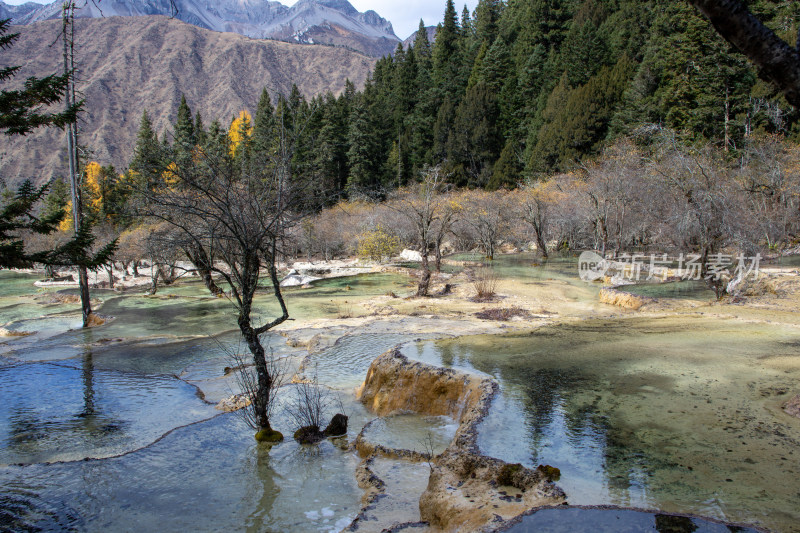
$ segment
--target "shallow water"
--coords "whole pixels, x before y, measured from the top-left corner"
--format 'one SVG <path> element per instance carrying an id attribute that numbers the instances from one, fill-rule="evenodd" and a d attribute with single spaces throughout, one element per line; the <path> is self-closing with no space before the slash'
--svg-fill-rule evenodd
<path id="1" fill-rule="evenodd" d="M 661 533 L 729 533 L 734 532 L 755 533 L 756 530 L 720 524 L 697 518 L 650 513 L 627 510 L 567 508 L 565 509 L 543 509 L 523 518 L 519 524 L 506 530 L 509 533 L 558 533 L 566 531 L 590 531 L 598 533 L 637 533 L 649 531 Z"/>
<path id="2" fill-rule="evenodd" d="M 77 304 L 46 304 L 31 285 L 36 277 L 0 272 L 0 313 L 6 312 L 8 329 L 35 332 L 29 337 L 3 337 L 0 347 L 0 462 L 0 517 L 0 530 L 165 531 L 204 530 L 339 531 L 359 512 L 362 491 L 356 485 L 354 471 L 359 459 L 335 440 L 301 448 L 290 438 L 292 428 L 280 404 L 273 424 L 289 438 L 271 450 L 253 441 L 253 432 L 235 415 L 224 415 L 202 400 L 198 386 L 213 402 L 231 393 L 237 386 L 223 368 L 233 366 L 229 352 L 246 353 L 237 336 L 234 312 L 229 301 L 210 297 L 199 282 L 180 282 L 150 297 L 138 292 L 92 291 L 97 312 L 115 319 L 99 328 L 81 331 Z M 350 418 L 350 440 L 372 417 L 351 393 L 376 355 L 413 337 L 405 335 L 354 335 L 316 355 L 314 365 L 322 386 L 333 387 L 340 406 Z M 294 318 L 335 317 L 343 304 L 392 291 L 401 293 L 409 282 L 407 277 L 381 274 L 316 282 L 312 288 L 285 291 Z M 285 358 L 292 373 L 307 351 L 286 346 L 286 339 L 274 333 L 263 340 L 276 357 Z M 259 312 L 268 318 L 278 309 L 267 290 L 256 298 Z M 282 404 L 290 399 L 294 385 L 282 388 Z"/>
<path id="3" fill-rule="evenodd" d="M 715 292 L 709 288 L 705 282 L 699 281 L 685 281 L 683 282 L 659 283 L 632 285 L 620 287 L 622 291 L 641 296 L 656 298 L 677 298 L 701 301 L 712 301 L 716 299 Z"/>
<path id="4" fill-rule="evenodd" d="M 251 431 L 235 415 L 220 415 L 197 397 L 195 384 L 214 402 L 231 391 L 223 369 L 231 364 L 225 352 L 241 350 L 230 302 L 208 296 L 199 282 L 180 283 L 151 298 L 135 293 L 96 292 L 100 313 L 116 317 L 112 323 L 87 331 L 75 330 L 80 319 L 76 305 L 42 304 L 23 291 L 35 277 L 10 278 L 0 272 L 0 313 L 8 312 L 11 328 L 37 331 L 36 336 L 0 339 L 0 389 L 0 455 L 2 462 L 43 461 L 134 453 L 102 460 L 0 467 L 0 529 L 146 530 L 223 530 L 326 531 L 343 527 L 358 512 L 361 493 L 352 476 L 358 459 L 329 441 L 307 449 L 289 440 L 269 451 L 254 442 Z M 800 425 L 776 409 L 798 381 L 799 333 L 791 328 L 699 319 L 690 327 L 687 320 L 631 320 L 546 328 L 532 336 L 481 337 L 408 346 L 407 352 L 433 362 L 493 375 L 503 387 L 479 433 L 483 453 L 532 466 L 544 462 L 560 468 L 570 503 L 623 505 L 702 515 L 734 522 L 757 522 L 780 531 L 794 531 L 800 519 L 799 453 Z M 351 395 L 375 357 L 393 346 L 419 337 L 409 333 L 350 334 L 308 358 L 305 370 L 339 395 L 350 420 L 351 440 L 372 417 Z M 401 295 L 411 292 L 414 281 L 402 276 L 378 274 L 316 282 L 312 288 L 286 291 L 290 310 L 297 319 L 337 316 L 363 298 L 394 292 Z M 531 255 L 498 257 L 494 264 L 500 278 L 538 288 L 554 281 L 568 299 L 582 303 L 594 298 L 598 288 L 579 282 L 575 259 L 556 259 L 536 268 Z M 436 451 L 445 446 L 455 427 L 448 420 L 400 416 L 372 423 L 373 438 L 383 445 L 418 449 L 424 437 L 433 432 Z M 415 498 L 401 491 L 405 483 L 424 485 L 426 466 L 386 462 L 377 465 L 388 476 L 395 500 L 386 499 L 387 509 L 407 517 Z M 274 352 L 296 367 L 308 352 L 290 347 L 276 334 L 267 338 Z M 257 298 L 259 311 L 267 318 L 277 310 L 267 290 Z M 276 416 L 277 428 L 292 433 L 284 415 Z"/>
<path id="5" fill-rule="evenodd" d="M 81 365 L 37 364 L 16 365 L 0 368 L 0 443 L 0 464 L 53 462 L 105 457 L 122 454 L 152 443 L 173 428 L 208 418 L 215 414 L 212 408 L 199 399 L 195 388 L 178 379 L 162 376 L 102 371 L 95 369 L 91 354 L 87 353 Z"/>
<path id="6" fill-rule="evenodd" d="M 458 428 L 458 424 L 451 418 L 444 416 L 433 417 L 420 415 L 412 413 L 405 413 L 376 419 L 364 430 L 363 435 L 367 442 L 393 449 L 408 450 L 436 455 L 442 453 L 450 444 Z"/>
<path id="7" fill-rule="evenodd" d="M 39 529 L 60 530 L 72 528 L 83 531 L 298 531 L 340 531 L 358 512 L 361 493 L 352 475 L 358 460 L 352 453 L 343 451 L 327 441 L 316 447 L 306 449 L 289 440 L 271 449 L 256 444 L 250 430 L 234 415 L 223 415 L 211 420 L 175 431 L 153 446 L 120 458 L 84 462 L 4 468 L 0 470 L 0 523 L 9 530 Z"/>
<path id="8" fill-rule="evenodd" d="M 480 428 L 479 443 L 483 453 L 531 467 L 547 463 L 562 470 L 560 485 L 567 493 L 571 505 L 613 505 L 694 514 L 732 522 L 756 523 L 779 531 L 800 531 L 800 422 L 778 409 L 796 388 L 800 374 L 800 329 L 697 317 L 691 318 L 587 321 L 574 325 L 548 327 L 528 335 L 466 338 L 409 345 L 402 350 L 410 357 L 491 375 L 500 381 L 502 390 Z"/>

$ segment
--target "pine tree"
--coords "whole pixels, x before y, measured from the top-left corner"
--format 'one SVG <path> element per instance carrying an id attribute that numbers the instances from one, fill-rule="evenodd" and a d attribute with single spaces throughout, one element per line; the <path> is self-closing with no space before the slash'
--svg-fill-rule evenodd
<path id="1" fill-rule="evenodd" d="M 174 128 L 174 145 L 176 150 L 191 152 L 197 143 L 197 139 L 195 133 L 194 123 L 191 111 L 184 95 L 182 95 L 177 114 L 177 119 Z"/>
<path id="2" fill-rule="evenodd" d="M 421 18 L 413 45 L 413 52 L 416 58 L 418 64 L 430 67 L 430 61 L 432 52 L 427 30 L 422 19 Z"/>
<path id="3" fill-rule="evenodd" d="M 53 75 L 43 78 L 28 77 L 21 89 L 0 91 L 0 130 L 7 135 L 25 135 L 42 126 L 55 126 L 63 129 L 66 125 L 75 123 L 77 116 L 83 105 L 83 101 L 73 102 L 65 111 L 58 113 L 51 113 L 44 111 L 47 107 L 60 102 L 65 96 L 68 89 L 71 73 L 67 73 L 60 76 Z M 11 23 L 11 19 L 0 19 L 0 51 L 9 49 L 19 38 L 19 33 L 8 33 Z M 0 81 L 7 81 L 14 78 L 21 66 L 5 66 L 0 69 Z"/>
<path id="4" fill-rule="evenodd" d="M 205 144 L 206 140 L 206 132 L 201 113 L 197 110 L 195 117 L 194 129 L 194 133 L 196 138 L 196 144 L 201 146 Z"/>
<path id="5" fill-rule="evenodd" d="M 476 8 L 475 30 L 478 38 L 482 43 L 487 45 L 487 47 L 493 44 L 498 34 L 499 29 L 498 25 L 502 10 L 502 4 L 500 0 L 480 0 Z"/>
<path id="6" fill-rule="evenodd" d="M 459 44 L 460 28 L 453 0 L 448 0 L 444 16 L 444 21 L 438 27 L 432 53 L 433 65 L 433 82 L 441 94 L 442 102 L 445 95 L 457 100 L 460 100 L 458 79 L 461 65 L 461 60 L 459 56 Z"/>
<path id="7" fill-rule="evenodd" d="M 348 194 L 353 195 L 362 192 L 371 192 L 381 184 L 376 180 L 378 173 L 375 162 L 376 154 L 379 150 L 378 141 L 374 134 L 367 107 L 362 100 L 354 104 L 350 119 L 350 126 L 348 134 L 348 142 L 349 148 L 347 154 L 350 170 L 347 182 Z"/>
<path id="8" fill-rule="evenodd" d="M 159 184 L 163 158 L 165 153 L 163 147 L 158 140 L 146 109 L 142 114 L 133 157 L 129 165 L 130 180 L 140 186 L 152 189 Z"/>
<path id="9" fill-rule="evenodd" d="M 264 88 L 261 93 L 256 110 L 253 127 L 253 149 L 258 158 L 265 159 L 272 157 L 273 151 L 277 149 L 277 137 L 275 111 L 268 91 Z"/>
<path id="10" fill-rule="evenodd" d="M 498 129 L 499 110 L 496 95 L 487 84 L 481 82 L 468 90 L 456 113 L 453 130 L 448 142 L 448 157 L 457 172 L 463 172 L 462 176 L 456 176 L 455 181 L 470 187 L 486 187 L 491 177 L 493 165 L 499 156 L 503 145 Z"/>

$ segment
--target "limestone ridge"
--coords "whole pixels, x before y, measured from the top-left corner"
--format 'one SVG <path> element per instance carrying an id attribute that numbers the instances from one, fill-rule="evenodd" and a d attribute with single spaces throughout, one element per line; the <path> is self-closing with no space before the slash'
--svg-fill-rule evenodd
<path id="1" fill-rule="evenodd" d="M 90 2 L 77 13 L 80 18 L 96 18 L 118 16 L 126 17 L 159 15 L 172 16 L 187 23 L 209 30 L 238 33 L 253 38 L 279 40 L 304 44 L 324 44 L 354 49 L 375 57 L 391 54 L 400 40 L 395 34 L 391 23 L 372 10 L 362 13 L 357 10 L 346 0 L 301 0 L 291 7 L 269 0 L 219 0 L 212 2 L 197 0 L 175 0 L 176 13 L 170 0 L 103 0 L 98 3 Z M 0 2 L 0 16 L 12 19 L 13 23 L 21 25 L 60 18 L 62 1 L 57 0 L 53 3 L 42 6 L 30 2 L 17 7 Z"/>
<path id="2" fill-rule="evenodd" d="M 427 487 L 419 501 L 420 516 L 425 524 L 442 531 L 492 531 L 532 508 L 564 504 L 566 495 L 553 481 L 558 475 L 555 468 L 544 466 L 531 470 L 519 465 L 509 465 L 501 460 L 481 455 L 477 442 L 479 426 L 499 388 L 494 380 L 454 370 L 411 361 L 396 348 L 377 358 L 369 368 L 365 381 L 357 393 L 360 401 L 381 417 L 410 410 L 425 415 L 447 415 L 459 422 L 459 428 L 447 449 L 431 460 L 431 471 Z M 364 508 L 347 530 L 360 531 L 363 522 L 369 521 L 369 508 L 382 494 L 385 484 L 372 470 L 371 464 L 376 456 L 381 455 L 414 461 L 427 460 L 416 453 L 403 450 L 388 450 L 382 446 L 369 446 L 356 442 L 360 454 L 368 453 L 357 474 L 360 486 L 366 490 Z M 422 526 L 416 524 L 397 525 L 397 530 Z"/>
<path id="3" fill-rule="evenodd" d="M 267 88 L 275 103 L 278 94 L 288 95 L 294 83 L 307 98 L 330 91 L 340 95 L 348 78 L 358 87 L 362 87 L 375 62 L 373 58 L 342 48 L 292 45 L 284 42 L 254 40 L 237 34 L 214 32 L 161 16 L 145 17 L 116 17 L 77 20 L 76 25 L 78 88 L 88 102 L 80 122 L 81 142 L 93 151 L 92 158 L 103 165 L 111 164 L 123 172 L 132 156 L 142 112 L 147 110 L 159 135 L 172 130 L 181 96 L 185 94 L 192 111 L 200 111 L 207 124 L 218 118 L 226 128 L 232 117 L 244 109 L 255 112 L 262 89 Z M 31 177 L 38 183 L 66 172 L 62 153 L 63 133 L 55 128 L 41 128 L 31 135 L 4 139 L 0 171 L 10 185 Z M 20 41 L 2 54 L 7 65 L 22 65 L 18 78 L 46 76 L 63 70 L 59 51 L 49 47 L 60 30 L 60 21 L 47 21 L 20 28 Z"/>

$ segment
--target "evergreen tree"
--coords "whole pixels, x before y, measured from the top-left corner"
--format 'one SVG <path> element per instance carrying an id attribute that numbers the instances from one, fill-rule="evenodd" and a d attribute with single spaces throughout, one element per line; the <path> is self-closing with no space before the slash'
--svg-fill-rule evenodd
<path id="1" fill-rule="evenodd" d="M 461 59 L 459 55 L 459 43 L 460 29 L 453 0 L 447 0 L 443 23 L 438 26 L 432 53 L 433 66 L 433 82 L 440 92 L 442 100 L 448 95 L 452 99 L 459 99 L 458 91 L 459 87 L 458 80 L 461 67 Z"/>
<path id="2" fill-rule="evenodd" d="M 472 187 L 485 187 L 490 180 L 493 166 L 500 154 L 502 138 L 499 134 L 498 127 L 499 111 L 496 95 L 487 84 L 481 82 L 468 90 L 456 114 L 453 131 L 448 141 L 448 158 L 456 174 L 455 182 Z"/>
<path id="3" fill-rule="evenodd" d="M 174 144 L 176 150 L 191 151 L 197 142 L 192 114 L 184 95 L 182 95 L 177 114 L 177 119 L 174 128 Z"/>
<path id="4" fill-rule="evenodd" d="M 376 178 L 379 173 L 376 163 L 376 154 L 379 150 L 378 141 L 373 133 L 368 109 L 363 100 L 355 103 L 350 118 L 350 126 L 348 134 L 348 142 L 349 148 L 347 154 L 350 170 L 347 181 L 347 192 L 352 195 L 360 193 L 374 191 L 380 184 Z"/>
<path id="5" fill-rule="evenodd" d="M 162 162 L 164 154 L 164 149 L 157 138 L 147 111 L 145 110 L 142 115 L 139 128 L 133 157 L 129 165 L 129 178 L 135 183 L 152 189 L 157 186 L 161 178 Z"/>
<path id="6" fill-rule="evenodd" d="M 83 105 L 83 101 L 75 102 L 62 112 L 56 113 L 47 113 L 46 108 L 61 101 L 64 97 L 68 88 L 71 72 L 60 76 L 54 75 L 43 78 L 28 77 L 21 89 L 0 91 L 0 130 L 7 135 L 25 135 L 42 126 L 55 126 L 63 129 L 66 125 L 74 123 L 77 119 L 77 115 Z M 19 33 L 8 33 L 11 23 L 11 19 L 0 19 L 0 51 L 9 49 L 19 39 Z M 6 82 L 16 76 L 21 66 L 6 66 L 0 68 L 0 82 Z"/>

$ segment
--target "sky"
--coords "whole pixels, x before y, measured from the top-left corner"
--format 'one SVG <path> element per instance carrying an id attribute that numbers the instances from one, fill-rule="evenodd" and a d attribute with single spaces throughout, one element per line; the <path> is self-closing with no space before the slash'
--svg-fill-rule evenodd
<path id="1" fill-rule="evenodd" d="M 433 26 L 442 21 L 446 0 L 404 0 L 400 1 L 394 0 L 350 0 L 351 4 L 357 9 L 362 12 L 372 9 L 392 23 L 396 34 L 399 38 L 404 39 L 408 37 L 417 30 L 421 18 L 427 26 Z M 455 0 L 457 11 L 460 15 L 465 3 L 473 12 L 479 0 Z M 29 0 L 5 0 L 7 4 L 19 5 Z M 297 0 L 278 0 L 291 7 Z M 30 0 L 42 4 L 51 3 L 53 0 Z"/>

